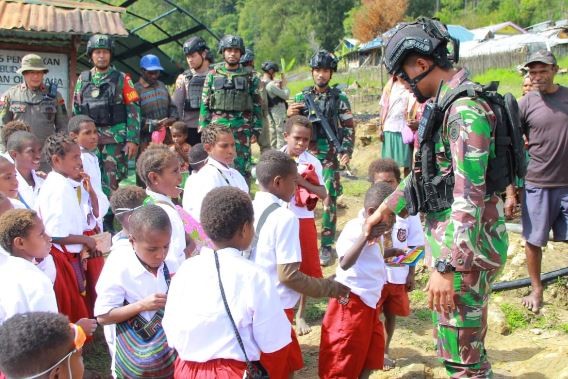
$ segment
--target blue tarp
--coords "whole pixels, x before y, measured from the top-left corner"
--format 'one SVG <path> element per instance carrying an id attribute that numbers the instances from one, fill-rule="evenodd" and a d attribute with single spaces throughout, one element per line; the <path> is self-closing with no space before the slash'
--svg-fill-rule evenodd
<path id="1" fill-rule="evenodd" d="M 460 25 L 447 25 L 448 30 L 451 36 L 458 39 L 460 42 L 464 42 L 471 41 L 474 39 L 474 35 L 471 31 L 464 27 Z"/>
<path id="2" fill-rule="evenodd" d="M 383 42 L 382 38 L 378 37 L 376 37 L 376 38 L 366 43 L 360 45 L 358 50 L 362 52 L 379 48 L 382 44 Z"/>

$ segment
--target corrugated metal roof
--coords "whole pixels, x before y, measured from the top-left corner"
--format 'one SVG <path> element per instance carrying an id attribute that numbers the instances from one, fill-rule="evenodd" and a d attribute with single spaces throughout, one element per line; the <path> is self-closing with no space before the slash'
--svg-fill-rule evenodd
<path id="1" fill-rule="evenodd" d="M 64 0 L 0 0 L 0 29 L 55 33 L 80 34 L 90 34 L 101 33 L 118 36 L 127 36 L 128 32 L 120 18 L 123 8 L 109 6 L 98 4 L 86 3 Z"/>

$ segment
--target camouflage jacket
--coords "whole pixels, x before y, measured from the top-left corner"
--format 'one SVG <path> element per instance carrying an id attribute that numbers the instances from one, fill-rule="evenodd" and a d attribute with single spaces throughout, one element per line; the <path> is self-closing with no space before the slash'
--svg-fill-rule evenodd
<path id="1" fill-rule="evenodd" d="M 495 116 L 487 103 L 482 100 L 464 97 L 455 101 L 446 112 L 440 133 L 435 133 L 436 168 L 442 176 L 454 170 L 455 182 L 453 193 L 454 201 L 450 209 L 426 214 L 425 222 L 428 254 L 432 259 L 432 263 L 439 259 L 450 262 L 458 271 L 483 271 L 500 269 L 505 263 L 508 244 L 508 238 L 505 227 L 503 205 L 501 198 L 497 194 L 485 195 L 485 176 L 489 160 L 495 155 L 495 146 L 493 132 L 495 124 Z M 385 200 L 386 205 L 396 214 L 400 214 L 405 208 L 404 189 L 411 177 L 407 177 L 390 197 Z M 442 87 L 441 99 L 447 91 L 468 80 L 466 73 L 463 69 Z"/>
<path id="2" fill-rule="evenodd" d="M 247 129 L 251 129 L 253 135 L 258 137 L 262 129 L 262 115 L 261 100 L 259 90 L 259 78 L 250 71 L 241 66 L 236 70 L 228 70 L 225 65 L 214 65 L 213 68 L 207 75 L 203 89 L 201 109 L 200 108 L 199 124 L 200 128 L 205 128 L 209 123 L 214 122 L 225 125 L 233 129 L 237 129 L 242 128 Z M 213 90 L 214 76 L 224 76 L 231 80 L 233 76 L 242 75 L 247 72 L 249 87 L 248 91 L 252 99 L 252 110 L 240 112 L 216 111 L 211 108 L 211 101 Z"/>
<path id="3" fill-rule="evenodd" d="M 138 94 L 134 88 L 134 84 L 128 74 L 121 73 L 116 94 L 124 105 L 126 109 L 126 122 L 118 123 L 114 125 L 104 126 L 98 126 L 99 136 L 99 144 L 106 144 L 132 142 L 138 144 L 140 140 L 140 113 L 139 98 Z M 79 76 L 75 87 L 73 101 L 73 115 L 81 114 L 81 106 L 83 103 L 82 95 L 84 84 Z M 94 85 L 98 85 L 110 74 L 117 69 L 113 67 L 103 73 L 95 71 L 95 68 L 91 69 L 91 80 Z"/>
<path id="4" fill-rule="evenodd" d="M 346 94 L 342 90 L 339 95 L 339 98 L 337 114 L 338 120 L 334 121 L 328 120 L 332 126 L 335 122 L 342 130 L 342 147 L 346 150 L 348 155 L 351 156 L 353 152 L 354 144 L 354 137 L 355 133 L 354 128 L 354 121 L 349 100 Z M 322 113 L 325 115 L 325 103 L 330 97 L 330 87 L 326 92 L 322 93 L 317 92 L 313 86 L 311 92 L 314 96 L 314 100 L 319 107 Z M 315 155 L 319 157 L 321 153 L 325 153 L 335 148 L 333 146 L 326 138 L 318 138 L 317 151 Z M 295 95 L 294 102 L 304 102 L 304 91 Z M 324 135 L 322 130 L 321 132 L 315 131 L 320 135 Z"/>
<path id="5" fill-rule="evenodd" d="M 68 118 L 65 102 L 61 94 L 57 91 L 55 99 L 48 96 L 48 88 L 42 84 L 37 90 L 32 90 L 24 83 L 12 87 L 1 96 L 0 101 L 0 117 L 2 125 L 14 120 L 18 120 L 23 122 L 30 126 L 32 132 L 43 144 L 47 137 L 57 132 L 65 132 L 67 128 Z"/>

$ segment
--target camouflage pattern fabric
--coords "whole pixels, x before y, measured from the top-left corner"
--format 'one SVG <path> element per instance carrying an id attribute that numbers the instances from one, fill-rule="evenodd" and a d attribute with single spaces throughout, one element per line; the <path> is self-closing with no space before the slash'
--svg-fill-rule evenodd
<path id="1" fill-rule="evenodd" d="M 222 64 L 214 66 L 207 76 L 204 85 L 200 112 L 199 123 L 200 128 L 205 128 L 212 122 L 226 126 L 232 130 L 236 146 L 236 157 L 234 162 L 234 166 L 245 178 L 249 183 L 251 176 L 251 144 L 250 140 L 253 135 L 258 138 L 262 130 L 262 117 L 261 100 L 259 90 L 259 78 L 249 74 L 249 93 L 253 101 L 252 111 L 232 112 L 214 110 L 210 108 L 213 85 L 215 75 L 220 75 L 225 76 L 229 79 L 236 75 L 242 75 L 248 71 L 241 66 L 236 70 L 229 70 Z"/>
<path id="2" fill-rule="evenodd" d="M 310 144 L 310 151 L 322 163 L 323 169 L 323 173 L 324 185 L 329 195 L 324 202 L 324 206 L 322 214 L 321 241 L 321 246 L 332 246 L 335 241 L 337 214 L 337 199 L 342 193 L 342 187 L 340 181 L 338 156 L 332 144 L 325 138 L 318 138 Z M 349 101 L 345 93 L 341 92 L 339 98 L 337 114 L 339 119 L 339 127 L 342 127 L 343 137 L 342 145 L 346 150 L 348 155 L 351 157 L 353 151 L 354 141 L 354 122 Z M 317 93 L 312 89 L 314 99 L 320 110 L 324 111 L 324 105 L 329 96 L 329 91 L 322 93 Z M 295 102 L 304 102 L 304 94 L 303 92 L 296 95 L 294 99 Z"/>
<path id="3" fill-rule="evenodd" d="M 491 366 L 485 354 L 484 339 L 487 326 L 486 313 L 491 284 L 505 264 L 508 242 L 504 219 L 503 202 L 497 194 L 485 195 L 485 174 L 489 159 L 494 156 L 495 146 L 493 133 L 495 118 L 487 103 L 479 99 L 460 98 L 448 109 L 440 132 L 435 138 L 436 168 L 442 176 L 454 171 L 455 183 L 453 192 L 454 202 L 451 208 L 444 211 L 425 214 L 425 223 L 427 256 L 431 257 L 432 263 L 439 259 L 449 261 L 456 269 L 454 279 L 456 311 L 448 314 L 434 313 L 434 319 L 438 351 L 438 355 L 443 361 L 449 375 L 453 377 L 491 377 Z M 385 202 L 397 215 L 407 207 L 403 192 L 409 178 L 408 176 Z M 467 80 L 466 74 L 462 69 L 442 89 L 441 96 Z"/>
<path id="4" fill-rule="evenodd" d="M 269 109 L 270 137 L 270 143 L 273 149 L 279 149 L 286 144 L 284 138 L 285 124 L 287 116 L 287 111 L 285 103 L 278 103 Z M 278 97 L 287 100 L 290 94 L 290 90 L 287 88 L 283 89 L 279 88 L 275 81 L 268 81 L 266 85 L 267 96 L 274 98 Z"/>
<path id="5" fill-rule="evenodd" d="M 256 76 L 259 78 L 259 92 L 261 100 L 262 120 L 262 130 L 260 133 L 257 141 L 261 151 L 261 153 L 267 149 L 271 149 L 271 143 L 270 126 L 269 119 L 268 100 L 266 88 L 266 82 L 262 81 L 260 77 L 257 72 Z"/>
<path id="6" fill-rule="evenodd" d="M 131 142 L 136 144 L 140 144 L 140 113 L 139 98 L 138 94 L 134 88 L 134 84 L 128 75 L 121 73 L 117 88 L 117 95 L 126 108 L 126 122 L 118 123 L 114 125 L 97 125 L 97 129 L 99 134 L 99 150 L 98 155 L 101 168 L 101 174 L 103 190 L 107 196 L 110 196 L 112 191 L 116 190 L 120 181 L 126 178 L 128 172 L 127 159 L 124 153 L 124 149 L 126 142 Z M 79 76 L 75 88 L 74 95 L 73 114 L 81 114 L 82 95 L 82 91 L 84 84 Z M 103 73 L 99 72 L 94 69 L 91 70 L 91 80 L 95 85 L 99 85 L 106 77 L 116 70 L 112 66 L 109 70 Z"/>

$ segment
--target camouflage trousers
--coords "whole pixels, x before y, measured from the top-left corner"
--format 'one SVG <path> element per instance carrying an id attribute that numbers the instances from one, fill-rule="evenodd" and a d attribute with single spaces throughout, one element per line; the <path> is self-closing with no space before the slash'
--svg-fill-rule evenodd
<path id="1" fill-rule="evenodd" d="M 121 180 L 125 179 L 128 174 L 128 160 L 124 150 L 124 144 L 102 144 L 104 145 L 99 145 L 98 156 L 100 164 L 103 192 L 110 198 L 112 192 L 116 190 Z"/>
<path id="2" fill-rule="evenodd" d="M 337 216 L 337 199 L 342 193 L 342 187 L 340 181 L 339 166 L 339 162 L 334 150 L 329 148 L 327 140 L 318 139 L 310 149 L 312 153 L 319 159 L 323 167 L 323 178 L 325 187 L 328 195 L 326 199 L 323 203 L 321 230 L 321 246 L 332 246 L 335 241 Z"/>
<path id="3" fill-rule="evenodd" d="M 233 165 L 235 169 L 241 174 L 250 185 L 251 175 L 251 168 L 252 164 L 251 155 L 251 142 L 250 142 L 252 133 L 250 128 L 238 127 L 240 128 L 232 128 L 233 134 L 235 140 L 236 156 Z"/>
<path id="4" fill-rule="evenodd" d="M 493 374 L 490 363 L 487 358 L 484 342 L 487 331 L 487 316 L 489 295 L 491 291 L 491 285 L 497 276 L 499 270 L 485 271 L 457 272 L 454 275 L 454 283 L 456 311 L 448 313 L 441 313 L 433 312 L 434 335 L 438 356 L 444 365 L 447 373 L 452 378 L 492 378 Z"/>

